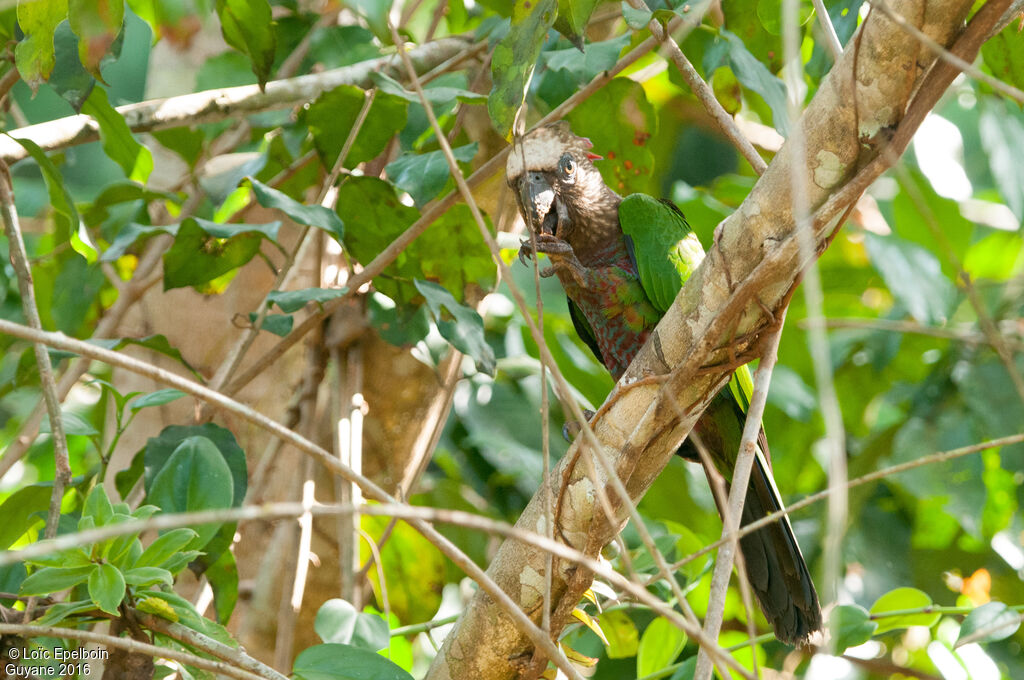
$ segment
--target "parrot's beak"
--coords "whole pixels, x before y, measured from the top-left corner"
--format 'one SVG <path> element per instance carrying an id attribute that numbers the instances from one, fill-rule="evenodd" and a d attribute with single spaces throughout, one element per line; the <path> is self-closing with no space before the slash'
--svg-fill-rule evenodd
<path id="1" fill-rule="evenodd" d="M 519 186 L 519 198 L 525 214 L 531 218 L 532 226 L 539 233 L 544 233 L 556 235 L 559 222 L 559 216 L 565 213 L 565 209 L 551 185 L 541 172 L 526 172 L 521 179 Z"/>

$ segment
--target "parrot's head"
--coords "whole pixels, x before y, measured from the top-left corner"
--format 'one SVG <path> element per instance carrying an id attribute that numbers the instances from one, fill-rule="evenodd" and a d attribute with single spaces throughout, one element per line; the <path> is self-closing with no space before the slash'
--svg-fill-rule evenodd
<path id="1" fill-rule="evenodd" d="M 617 226 L 617 209 L 620 197 L 607 186 L 592 161 L 602 158 L 592 152 L 593 145 L 588 139 L 574 135 L 567 122 L 562 121 L 534 129 L 515 141 L 507 160 L 506 171 L 507 181 L 515 196 L 521 215 L 528 225 L 538 233 L 547 233 L 572 242 L 587 236 L 597 236 L 598 227 L 607 223 Z"/>

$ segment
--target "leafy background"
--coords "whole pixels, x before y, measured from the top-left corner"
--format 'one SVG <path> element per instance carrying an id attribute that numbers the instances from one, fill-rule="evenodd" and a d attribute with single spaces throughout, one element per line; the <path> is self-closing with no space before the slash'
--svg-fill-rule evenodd
<path id="1" fill-rule="evenodd" d="M 27 142 L 10 171 L 44 327 L 83 339 L 95 336 L 134 280 L 154 284 L 98 342 L 209 383 L 247 324 L 258 321 L 261 351 L 342 294 L 344 283 L 455 188 L 421 104 L 400 70 L 310 95 L 304 104 L 134 135 L 115 105 L 338 68 L 394 53 L 385 0 L 340 3 L 132 0 L 94 3 L 23 2 L 0 11 L 5 73 L 16 79 L 7 97 L 5 128 L 17 139 L 21 127 L 83 112 L 98 121 L 100 142 L 45 151 Z M 1024 142 L 1021 105 L 966 77 L 950 88 L 898 168 L 877 182 L 819 263 L 829 331 L 829 356 L 841 407 L 850 477 L 1024 429 L 1024 325 L 1024 259 L 1021 234 L 1024 188 L 1015 152 Z M 334 404 L 355 383 L 367 404 L 363 470 L 393 490 L 423 429 L 433 446 L 429 465 L 408 491 L 411 503 L 513 521 L 541 483 L 545 437 L 554 460 L 568 448 L 560 433 L 566 417 L 553 399 L 548 433 L 542 431 L 539 353 L 465 206 L 448 208 L 340 311 L 310 346 L 258 367 L 263 379 L 241 397 L 328 445 Z M 0 571 L 4 607 L 25 608 L 13 595 L 58 596 L 34 622 L 74 627 L 125 616 L 124 606 L 184 625 L 300 677 L 338 677 L 362 667 L 375 677 L 422 677 L 446 628 L 429 633 L 405 628 L 458 613 L 470 587 L 460 570 L 406 524 L 366 516 L 361 529 L 382 543 L 379 568 L 367 569 L 368 583 L 339 581 L 337 564 L 347 553 L 368 561 L 369 545 L 318 519 L 314 565 L 301 609 L 279 620 L 278 600 L 295 580 L 296 539 L 291 523 L 214 524 L 98 542 L 37 561 L 10 561 Z M 907 471 L 852 490 L 842 544 L 843 576 L 833 600 L 834 654 L 805 649 L 794 662 L 797 676 L 812 678 L 1024 678 L 1019 623 L 1024 596 L 1024 443 Z M 96 363 L 66 396 L 63 417 L 74 479 L 64 498 L 61 534 L 166 512 L 300 499 L 303 479 L 314 480 L 318 501 L 342 497 L 331 478 L 229 417 L 204 414 L 179 392 L 143 383 Z M 427 81 L 427 95 L 465 172 L 478 168 L 504 146 L 525 97 L 527 124 L 552 110 L 640 42 L 653 15 L 611 2 L 429 1 L 395 6 L 403 37 L 420 44 L 455 35 L 472 58 L 450 63 Z M 723 137 L 672 67 L 651 53 L 567 113 L 574 131 L 593 140 L 607 183 L 622 193 L 644 191 L 676 200 L 707 247 L 716 224 L 740 204 L 757 176 Z M 725 0 L 682 40 L 682 49 L 728 111 L 755 127 L 769 156 L 786 131 L 779 3 Z M 32 350 L 24 341 L 0 335 L 1 548 L 12 551 L 41 541 L 54 473 L 53 439 L 31 423 L 41 390 Z M 765 417 L 776 477 L 787 500 L 825 488 L 824 427 L 807 340 L 803 295 L 790 308 Z M 600 608 L 590 602 L 562 640 L 597 677 L 690 677 L 696 646 L 648 610 L 627 602 Z M 676 459 L 638 506 L 668 558 L 678 560 L 719 537 L 721 527 L 701 471 Z M 545 339 L 580 401 L 596 408 L 613 383 L 575 336 L 558 284 L 547 278 L 540 285 Z M 1016 86 L 1024 85 L 1024 39 L 1013 24 L 985 45 L 978 67 Z M 812 97 L 832 62 L 808 3 L 801 31 L 806 97 Z M 274 293 L 274 278 L 305 224 L 314 227 L 313 277 Z M 825 513 L 816 505 L 792 518 L 812 573 L 820 574 Z M 515 229 L 500 177 L 475 190 L 493 232 Z M 736 591 L 730 591 L 722 642 L 749 666 L 745 613 Z M 710 557 L 682 565 L 679 577 L 698 615 L 707 604 Z M 448 526 L 443 533 L 484 566 L 497 540 L 476 530 Z M 857 0 L 824 3 L 844 44 L 868 9 Z M 0 318 L 25 323 L 4 239 Z M 760 668 L 781 669 L 792 649 L 760 637 L 753 648 Z M 533 272 L 514 259 L 518 241 L 501 237 L 515 285 L 535 299 Z M 314 209 L 347 141 L 332 211 Z M 655 571 L 632 526 L 624 532 L 635 570 Z M 452 404 L 431 438 L 428 403 Z M 956 644 L 1001 616 L 1010 622 L 994 634 Z M 202 650 L 156 632 L 152 641 L 171 649 Z M 670 3 L 652 14 L 661 22 L 689 12 Z M 363 126 L 348 141 L 369 92 L 374 92 Z M 184 678 L 210 672 L 188 664 L 172 668 Z M 69 371 L 69 355 L 50 352 L 58 371 Z M 155 269 L 142 270 L 148 252 L 158 257 Z"/>

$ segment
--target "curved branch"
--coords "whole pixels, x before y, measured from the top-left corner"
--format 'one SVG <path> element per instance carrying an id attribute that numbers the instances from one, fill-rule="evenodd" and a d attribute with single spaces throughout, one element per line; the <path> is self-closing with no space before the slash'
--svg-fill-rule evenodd
<path id="1" fill-rule="evenodd" d="M 268 82 L 262 92 L 257 84 L 197 92 L 174 97 L 144 101 L 117 107 L 133 132 L 148 132 L 182 126 L 216 122 L 302 104 L 339 85 L 371 86 L 371 74 L 378 71 L 397 74 L 398 58 L 392 55 L 322 72 Z M 91 116 L 80 114 L 9 131 L 9 136 L 35 141 L 45 152 L 99 140 L 99 125 Z M 466 38 L 449 37 L 419 46 L 411 54 L 420 72 L 425 72 L 466 51 L 470 44 Z M 22 146 L 6 136 L 0 139 L 0 158 L 9 164 L 25 158 L 27 154 Z"/>

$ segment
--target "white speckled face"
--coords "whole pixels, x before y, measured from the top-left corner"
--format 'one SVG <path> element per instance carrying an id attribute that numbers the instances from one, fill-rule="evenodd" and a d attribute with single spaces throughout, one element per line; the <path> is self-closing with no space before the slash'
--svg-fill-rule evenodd
<path id="1" fill-rule="evenodd" d="M 517 141 L 511 150 L 507 160 L 506 169 L 506 174 L 510 183 L 517 179 L 527 170 L 546 171 L 551 171 L 555 169 L 565 149 L 564 142 L 554 130 L 546 127 L 536 130 Z"/>

